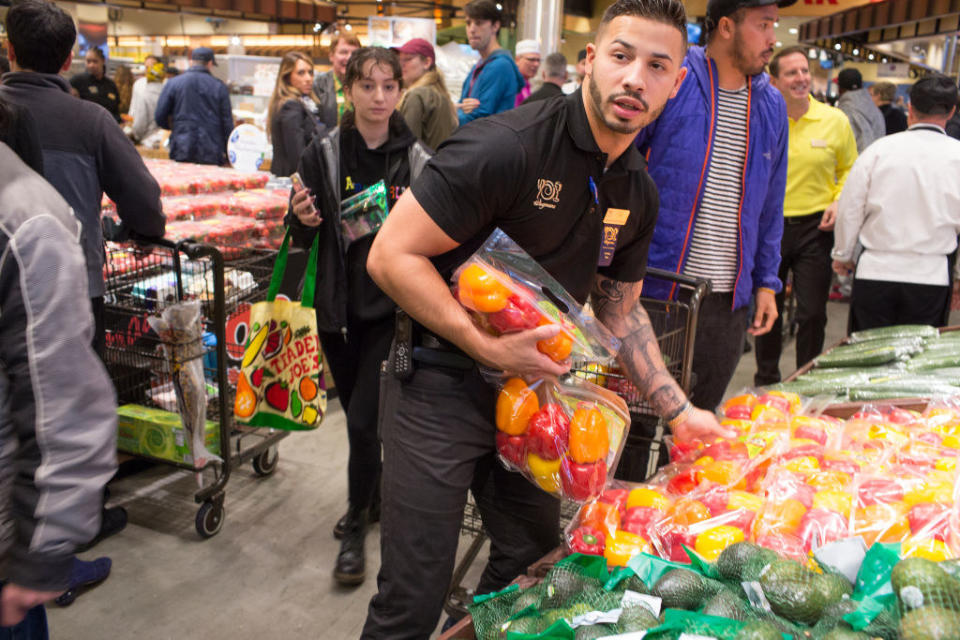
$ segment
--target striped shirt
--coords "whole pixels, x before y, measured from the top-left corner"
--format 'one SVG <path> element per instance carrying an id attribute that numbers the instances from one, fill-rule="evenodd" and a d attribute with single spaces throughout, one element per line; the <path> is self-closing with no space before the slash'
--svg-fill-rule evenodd
<path id="1" fill-rule="evenodd" d="M 730 292 L 734 288 L 738 267 L 738 212 L 740 204 L 747 141 L 748 92 L 745 87 L 735 91 L 719 89 L 716 130 L 702 198 L 693 231 L 687 258 L 683 271 L 685 275 L 710 279 L 713 292 Z"/>

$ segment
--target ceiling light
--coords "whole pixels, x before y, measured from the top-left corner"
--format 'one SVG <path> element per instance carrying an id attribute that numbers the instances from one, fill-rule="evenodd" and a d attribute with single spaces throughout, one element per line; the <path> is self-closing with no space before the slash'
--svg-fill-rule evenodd
<path id="1" fill-rule="evenodd" d="M 808 57 L 811 59 L 815 59 L 818 57 L 818 53 L 816 49 L 812 48 L 808 50 Z"/>
<path id="2" fill-rule="evenodd" d="M 780 41 L 777 41 L 775 44 L 775 45 L 777 48 L 781 48 L 783 45 L 784 44 Z"/>
<path id="3" fill-rule="evenodd" d="M 794 27 L 790 27 L 788 31 L 791 35 L 797 35 L 799 31 L 798 32 L 798 28 Z"/>
<path id="4" fill-rule="evenodd" d="M 860 53 L 858 48 L 854 48 L 852 52 L 852 53 L 854 56 L 858 56 L 859 54 Z"/>
<path id="5" fill-rule="evenodd" d="M 498 3 L 497 2 L 496 7 L 498 11 L 502 11 L 503 9 L 503 8 L 502 4 Z"/>
<path id="6" fill-rule="evenodd" d="M 834 49 L 838 51 L 840 51 L 842 47 L 840 43 L 836 43 L 834 46 Z"/>
<path id="7" fill-rule="evenodd" d="M 315 33 L 321 31 L 323 27 L 324 26 L 320 23 L 318 22 L 313 26 L 313 30 Z"/>
<path id="8" fill-rule="evenodd" d="M 875 59 L 875 55 L 873 53 L 869 53 L 868 56 L 868 60 L 874 61 L 873 60 Z"/>

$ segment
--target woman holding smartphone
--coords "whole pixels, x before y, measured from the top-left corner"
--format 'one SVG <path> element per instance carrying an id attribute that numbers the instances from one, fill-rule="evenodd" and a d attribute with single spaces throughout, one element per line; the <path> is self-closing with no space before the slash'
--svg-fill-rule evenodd
<path id="1" fill-rule="evenodd" d="M 386 48 L 366 47 L 354 51 L 347 64 L 343 87 L 352 108 L 345 112 L 340 126 L 313 141 L 301 156 L 298 171 L 304 189 L 296 186 L 287 217 L 295 244 L 307 248 L 318 233 L 320 237 L 315 305 L 320 338 L 346 417 L 350 449 L 348 467 L 349 508 L 334 528 L 334 535 L 343 539 L 334 572 L 337 581 L 347 586 L 361 583 L 365 576 L 364 540 L 368 522 L 379 518 L 379 483 L 381 456 L 377 433 L 380 363 L 386 359 L 394 332 L 395 303 L 383 293 L 366 273 L 366 259 L 376 231 L 351 241 L 341 230 L 340 203 L 383 180 L 390 208 L 419 173 L 431 152 L 418 142 L 396 109 L 401 94 L 402 73 L 396 54 Z"/>

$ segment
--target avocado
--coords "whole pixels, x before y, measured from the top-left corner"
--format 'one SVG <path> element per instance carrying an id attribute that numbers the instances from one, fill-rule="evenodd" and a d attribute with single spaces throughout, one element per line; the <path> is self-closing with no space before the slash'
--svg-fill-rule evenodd
<path id="1" fill-rule="evenodd" d="M 877 615 L 863 631 L 873 638 L 883 638 L 883 640 L 897 640 L 899 623 L 897 613 L 889 609 L 883 609 Z"/>
<path id="2" fill-rule="evenodd" d="M 544 596 L 540 605 L 542 609 L 550 609 L 565 606 L 567 602 L 579 593 L 587 582 L 581 575 L 565 570 L 557 570 L 550 576 L 543 590 Z"/>
<path id="3" fill-rule="evenodd" d="M 503 624 L 499 630 L 500 633 L 499 638 L 506 638 L 508 633 L 519 633 L 534 634 L 538 632 L 540 627 L 540 618 L 534 615 L 518 618 Z"/>
<path id="4" fill-rule="evenodd" d="M 662 576 L 651 589 L 651 594 L 661 598 L 663 608 L 676 608 L 690 610 L 697 609 L 707 592 L 707 588 L 702 577 L 690 570 L 677 568 L 671 570 Z"/>
<path id="5" fill-rule="evenodd" d="M 580 602 L 571 605 L 563 609 L 564 613 L 563 617 L 569 621 L 576 617 L 596 610 L 596 608 L 586 603 Z"/>
<path id="6" fill-rule="evenodd" d="M 814 587 L 822 596 L 825 602 L 825 606 L 841 601 L 844 595 L 851 595 L 853 591 L 851 583 L 844 577 L 834 574 L 819 574 L 814 577 Z"/>
<path id="7" fill-rule="evenodd" d="M 736 634 L 735 640 L 784 640 L 781 632 L 773 625 L 768 622 L 760 620 L 754 620 L 743 626 Z"/>
<path id="8" fill-rule="evenodd" d="M 900 639 L 905 640 L 960 640 L 960 616 L 954 611 L 934 606 L 928 606 L 907 612 L 902 618 L 900 624 Z"/>
<path id="9" fill-rule="evenodd" d="M 758 553 L 751 556 L 746 560 L 740 572 L 739 581 L 758 581 L 760 574 L 767 566 L 776 561 L 780 560 L 776 553 L 768 549 L 763 549 L 764 553 Z"/>
<path id="10" fill-rule="evenodd" d="M 616 628 L 611 625 L 598 624 L 584 626 L 578 627 L 575 631 L 575 640 L 594 640 L 608 636 L 615 635 L 617 632 Z"/>
<path id="11" fill-rule="evenodd" d="M 729 546 L 723 550 L 717 560 L 717 569 L 722 577 L 729 580 L 741 581 L 749 579 L 744 576 L 744 571 L 749 562 L 755 569 L 756 576 L 750 579 L 755 581 L 760 569 L 778 558 L 777 554 L 771 550 L 746 541 L 742 541 Z M 755 568 L 759 564 L 759 568 Z"/>
<path id="12" fill-rule="evenodd" d="M 960 610 L 960 584 L 949 576 L 937 563 L 924 558 L 912 557 L 903 560 L 896 564 L 891 573 L 891 584 L 904 610 L 908 610 L 926 606 L 940 606 L 953 611 Z"/>
<path id="13" fill-rule="evenodd" d="M 642 579 L 638 576 L 634 574 L 623 580 L 616 585 L 616 590 L 622 593 L 627 590 L 642 594 L 649 594 L 649 589 Z"/>
<path id="14" fill-rule="evenodd" d="M 645 606 L 640 604 L 637 604 L 624 607 L 617 624 L 620 633 L 625 633 L 643 630 L 659 626 L 660 620 Z"/>
<path id="15" fill-rule="evenodd" d="M 817 622 L 828 602 L 825 591 L 834 588 L 833 584 L 817 580 L 821 576 L 792 561 L 778 560 L 762 571 L 760 577 L 760 584 L 773 612 L 791 621 L 811 625 Z"/>
<path id="16" fill-rule="evenodd" d="M 960 579 L 960 558 L 953 559 L 950 559 L 939 562 L 938 565 L 949 575 L 955 579 Z"/>
<path id="17" fill-rule="evenodd" d="M 707 600 L 701 612 L 706 615 L 728 618 L 744 622 L 749 614 L 749 605 L 738 596 L 730 589 L 725 588 Z"/>
<path id="18" fill-rule="evenodd" d="M 539 607 L 541 596 L 540 589 L 534 587 L 523 590 L 513 603 L 510 610 L 510 615 L 514 615 L 532 605 Z"/>
<path id="19" fill-rule="evenodd" d="M 871 638 L 867 633 L 856 631 L 850 628 L 847 628 L 840 626 L 835 627 L 823 636 L 822 640 L 870 640 Z"/>
<path id="20" fill-rule="evenodd" d="M 857 610 L 858 606 L 855 601 L 848 599 L 841 599 L 835 602 L 828 603 L 824 609 L 822 615 L 822 620 L 837 621 L 842 619 L 844 615 L 851 613 Z"/>

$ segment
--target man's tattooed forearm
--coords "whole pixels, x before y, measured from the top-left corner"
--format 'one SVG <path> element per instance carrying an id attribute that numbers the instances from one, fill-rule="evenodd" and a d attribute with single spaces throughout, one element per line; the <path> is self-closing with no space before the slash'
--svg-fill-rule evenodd
<path id="1" fill-rule="evenodd" d="M 685 397 L 678 385 L 665 367 L 655 334 L 648 315 L 639 301 L 640 283 L 626 283 L 599 276 L 591 293 L 591 300 L 595 315 L 622 342 L 618 360 L 625 373 L 645 396 L 657 412 L 666 417 L 674 416 L 683 406 Z"/>

